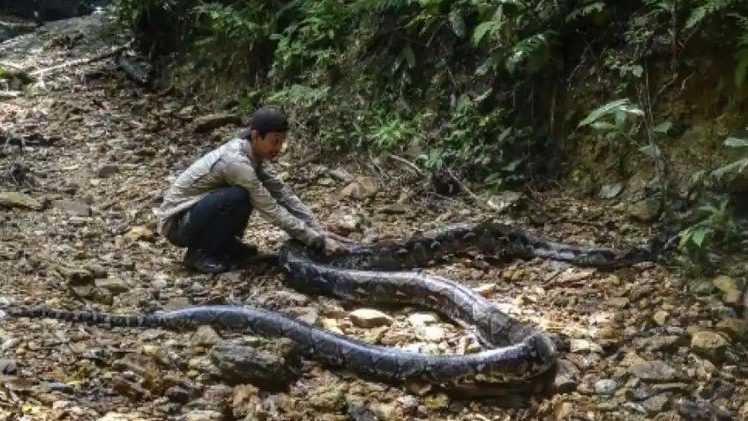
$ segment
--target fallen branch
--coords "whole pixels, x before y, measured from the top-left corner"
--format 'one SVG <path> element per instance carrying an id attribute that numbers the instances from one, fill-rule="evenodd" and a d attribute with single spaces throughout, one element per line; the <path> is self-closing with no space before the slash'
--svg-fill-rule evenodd
<path id="1" fill-rule="evenodd" d="M 23 68 L 17 65 L 8 62 L 0 61 L 0 68 L 8 69 L 13 70 L 17 72 L 23 72 L 24 70 Z"/>
<path id="2" fill-rule="evenodd" d="M 11 99 L 17 98 L 23 93 L 20 91 L 0 91 L 0 100 Z"/>
<path id="3" fill-rule="evenodd" d="M 483 200 L 469 189 L 463 182 L 456 177 L 450 169 L 446 170 L 449 175 L 459 186 L 462 190 L 466 192 L 477 205 L 486 210 L 497 211 L 502 210 Z"/>
<path id="4" fill-rule="evenodd" d="M 30 76 L 36 77 L 55 71 L 67 68 L 91 63 L 111 57 L 119 53 L 129 47 L 132 41 L 128 42 L 113 49 L 90 58 L 80 59 L 70 61 L 49 67 L 36 70 L 29 73 Z"/>
<path id="5" fill-rule="evenodd" d="M 423 176 L 424 174 L 418 166 L 412 162 L 405 159 L 399 156 L 393 154 L 389 154 L 388 157 L 405 165 L 416 172 L 417 175 Z"/>

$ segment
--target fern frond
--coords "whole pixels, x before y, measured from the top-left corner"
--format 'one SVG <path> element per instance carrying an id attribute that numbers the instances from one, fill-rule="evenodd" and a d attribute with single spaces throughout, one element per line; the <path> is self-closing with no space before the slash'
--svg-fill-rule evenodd
<path id="1" fill-rule="evenodd" d="M 739 4 L 743 0 L 705 0 L 704 4 L 694 9 L 688 19 L 685 25 L 685 29 L 691 29 L 702 23 L 707 18 L 719 12 L 722 12 L 735 5 Z"/>

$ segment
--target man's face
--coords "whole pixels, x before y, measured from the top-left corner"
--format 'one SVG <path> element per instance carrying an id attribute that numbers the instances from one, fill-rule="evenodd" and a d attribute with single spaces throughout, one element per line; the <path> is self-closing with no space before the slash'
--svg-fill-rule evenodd
<path id="1" fill-rule="evenodd" d="M 252 130 L 251 138 L 253 153 L 254 157 L 262 161 L 266 160 L 275 161 L 281 154 L 283 152 L 286 139 L 286 132 L 268 132 L 265 136 L 261 136 L 256 130 Z"/>

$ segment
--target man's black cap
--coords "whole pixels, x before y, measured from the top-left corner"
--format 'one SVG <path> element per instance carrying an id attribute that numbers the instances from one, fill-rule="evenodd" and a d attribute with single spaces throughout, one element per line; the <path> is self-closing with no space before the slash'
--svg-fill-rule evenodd
<path id="1" fill-rule="evenodd" d="M 255 111 L 250 118 L 250 127 L 253 129 L 258 131 L 261 136 L 263 136 L 270 132 L 284 132 L 288 131 L 288 122 L 286 116 L 278 107 L 266 106 Z"/>

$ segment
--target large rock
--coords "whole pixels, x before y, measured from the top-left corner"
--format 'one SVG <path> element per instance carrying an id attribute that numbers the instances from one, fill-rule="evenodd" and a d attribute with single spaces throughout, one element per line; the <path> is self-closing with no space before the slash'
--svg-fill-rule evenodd
<path id="1" fill-rule="evenodd" d="M 42 204 L 38 201 L 30 196 L 22 193 L 14 192 L 0 192 L 0 207 L 11 208 L 21 208 L 34 210 L 38 210 L 42 208 Z"/>
<path id="2" fill-rule="evenodd" d="M 730 344 L 729 340 L 719 333 L 708 331 L 698 331 L 692 336 L 691 347 L 695 352 L 708 358 L 713 361 L 717 362 L 722 359 L 727 348 Z"/>
<path id="3" fill-rule="evenodd" d="M 196 119 L 193 123 L 193 130 L 196 132 L 206 132 L 214 129 L 220 127 L 231 124 L 240 125 L 241 123 L 241 118 L 239 115 L 226 113 L 219 113 L 202 116 Z"/>
<path id="4" fill-rule="evenodd" d="M 627 211 L 634 220 L 641 222 L 651 222 L 658 218 L 662 208 L 660 199 L 655 198 L 646 198 L 628 205 Z"/>
<path id="5" fill-rule="evenodd" d="M 378 185 L 377 180 L 371 177 L 358 177 L 342 189 L 340 195 L 343 197 L 349 197 L 360 200 L 375 196 L 378 191 Z"/>
<path id="6" fill-rule="evenodd" d="M 232 344 L 222 344 L 214 346 L 210 353 L 210 358 L 220 373 L 221 380 L 228 384 L 235 385 L 247 383 L 262 387 L 266 387 L 275 389 L 285 387 L 296 377 L 299 361 L 297 352 L 292 342 L 287 340 L 279 340 L 272 353 L 263 351 L 250 347 Z"/>
<path id="7" fill-rule="evenodd" d="M 733 278 L 725 275 L 720 275 L 712 280 L 712 284 L 723 293 L 723 301 L 727 304 L 735 306 L 740 306 L 742 302 L 742 292 L 743 286 Z"/>
<path id="8" fill-rule="evenodd" d="M 210 347 L 221 342 L 221 338 L 215 330 L 211 326 L 207 325 L 200 325 L 192 336 L 191 341 L 193 346 L 200 347 Z"/>
<path id="9" fill-rule="evenodd" d="M 719 322 L 716 326 L 717 329 L 729 335 L 733 339 L 739 341 L 748 341 L 748 320 L 735 318 L 728 318 Z"/>

